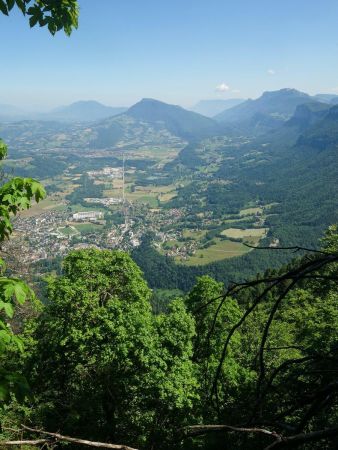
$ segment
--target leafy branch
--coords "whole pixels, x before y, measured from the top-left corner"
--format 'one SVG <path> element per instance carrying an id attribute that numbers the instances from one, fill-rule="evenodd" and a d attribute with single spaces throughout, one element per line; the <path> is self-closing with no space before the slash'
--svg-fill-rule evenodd
<path id="1" fill-rule="evenodd" d="M 41 27 L 47 26 L 49 31 L 53 36 L 57 32 L 63 29 L 65 33 L 69 36 L 74 28 L 78 28 L 78 20 L 79 10 L 77 0 L 0 0 L 0 12 L 8 16 L 11 10 L 16 6 L 21 11 L 24 16 L 28 16 L 30 27 L 33 27 L 38 24 Z"/>

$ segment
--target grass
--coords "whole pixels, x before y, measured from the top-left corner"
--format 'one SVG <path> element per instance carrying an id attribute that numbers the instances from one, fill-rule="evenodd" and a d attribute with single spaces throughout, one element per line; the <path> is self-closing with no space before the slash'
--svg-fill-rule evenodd
<path id="1" fill-rule="evenodd" d="M 33 217 L 54 209 L 58 209 L 62 207 L 64 208 L 64 205 L 61 204 L 60 200 L 53 200 L 52 198 L 48 198 L 38 203 L 33 203 L 32 207 L 28 210 L 21 211 L 20 214 L 21 217 Z"/>
<path id="2" fill-rule="evenodd" d="M 239 214 L 241 215 L 239 216 L 244 216 L 253 215 L 257 213 L 262 213 L 263 211 L 264 210 L 260 207 L 252 207 L 250 208 L 242 209 Z"/>
<path id="3" fill-rule="evenodd" d="M 101 230 L 103 226 L 101 225 L 94 224 L 90 223 L 80 223 L 82 224 L 77 224 L 73 226 L 81 233 L 90 233 L 95 232 Z"/>
<path id="4" fill-rule="evenodd" d="M 261 238 L 266 235 L 266 234 L 268 230 L 267 228 L 263 228 L 245 229 L 230 228 L 221 232 L 222 235 L 231 238 L 237 238 L 242 239 L 246 238 L 255 237 Z"/>
<path id="5" fill-rule="evenodd" d="M 71 207 L 71 212 L 74 213 L 82 211 L 97 211 L 104 212 L 107 211 L 103 208 L 95 206 L 84 206 L 80 204 L 72 204 Z"/>
<path id="6" fill-rule="evenodd" d="M 195 240 L 199 240 L 203 238 L 205 236 L 206 232 L 205 230 L 203 231 L 197 231 L 187 230 L 183 230 L 183 234 L 182 232 L 184 238 L 191 238 Z"/>
<path id="7" fill-rule="evenodd" d="M 69 226 L 67 227 L 62 227 L 58 228 L 58 231 L 63 234 L 63 235 L 68 236 L 76 235 L 78 233 L 77 229 L 73 226 Z"/>
<path id="8" fill-rule="evenodd" d="M 201 249 L 197 250 L 195 255 L 190 257 L 186 260 L 182 261 L 181 257 L 176 257 L 175 260 L 178 263 L 183 264 L 189 266 L 204 265 L 218 261 L 242 255 L 252 250 L 241 243 L 237 242 L 233 242 L 228 240 L 215 239 L 216 244 L 211 246 L 206 249 Z"/>
<path id="9" fill-rule="evenodd" d="M 248 218 L 249 217 L 241 217 L 243 218 L 231 219 L 227 219 L 222 221 L 222 223 L 231 223 L 244 222 L 252 219 Z"/>
<path id="10" fill-rule="evenodd" d="M 142 196 L 137 199 L 138 202 L 143 203 L 147 203 L 151 208 L 155 208 L 157 207 L 159 203 L 156 197 L 150 196 L 152 195 L 148 195 L 146 196 Z"/>

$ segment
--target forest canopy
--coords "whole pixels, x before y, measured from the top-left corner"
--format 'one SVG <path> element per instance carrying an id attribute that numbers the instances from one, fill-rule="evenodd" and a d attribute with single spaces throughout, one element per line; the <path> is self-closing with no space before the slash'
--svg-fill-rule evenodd
<path id="1" fill-rule="evenodd" d="M 25 400 L 13 397 L 2 409 L 1 418 L 4 436 L 14 438 L 13 429 L 20 429 L 23 423 L 31 427 L 97 442 L 110 442 L 142 449 L 153 448 L 232 448 L 259 449 L 284 447 L 289 440 L 298 439 L 298 446 L 303 449 L 329 448 L 336 436 L 337 391 L 336 387 L 338 327 L 337 302 L 337 227 L 331 227 L 323 240 L 323 250 L 308 255 L 277 271 L 271 271 L 243 285 L 235 285 L 226 290 L 223 284 L 207 276 L 200 277 L 192 290 L 186 296 L 170 300 L 165 313 L 154 314 L 151 303 L 151 293 L 137 265 L 123 252 L 90 249 L 72 252 L 64 261 L 62 275 L 51 278 L 48 283 L 48 302 L 28 320 L 20 334 L 26 349 L 22 356 L 13 347 L 2 356 L 2 364 L 8 369 L 17 365 L 30 387 Z M 31 438 L 39 434 L 26 432 Z"/>

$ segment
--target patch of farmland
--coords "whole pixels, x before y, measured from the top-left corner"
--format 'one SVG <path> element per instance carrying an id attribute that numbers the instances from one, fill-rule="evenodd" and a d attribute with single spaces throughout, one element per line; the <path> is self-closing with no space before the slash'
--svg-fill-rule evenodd
<path id="1" fill-rule="evenodd" d="M 222 235 L 231 238 L 239 239 L 243 239 L 252 237 L 256 237 L 261 238 L 265 236 L 268 231 L 268 228 L 260 228 L 244 229 L 230 228 L 221 232 Z"/>
<path id="2" fill-rule="evenodd" d="M 246 253 L 250 252 L 252 249 L 244 245 L 240 242 L 235 242 L 227 240 L 215 239 L 215 244 L 207 248 L 197 250 L 193 256 L 189 256 L 185 259 L 179 256 L 175 257 L 175 261 L 180 264 L 191 266 L 200 265 L 204 265 L 218 261 L 239 256 L 241 256 Z"/>
<path id="3" fill-rule="evenodd" d="M 262 213 L 263 212 L 263 208 L 261 207 L 254 207 L 250 208 L 246 208 L 241 210 L 239 214 L 240 216 L 244 216 L 253 215 L 258 213 Z"/>

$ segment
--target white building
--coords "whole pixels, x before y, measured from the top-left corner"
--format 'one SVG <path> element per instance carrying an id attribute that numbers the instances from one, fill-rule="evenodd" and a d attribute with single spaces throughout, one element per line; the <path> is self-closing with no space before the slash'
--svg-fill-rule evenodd
<path id="1" fill-rule="evenodd" d="M 72 216 L 75 221 L 88 220 L 93 220 L 102 219 L 104 215 L 103 214 L 102 212 L 92 211 L 86 211 L 84 212 L 78 212 L 73 214 L 73 216 Z"/>
<path id="2" fill-rule="evenodd" d="M 120 198 L 115 198 L 111 197 L 109 198 L 85 198 L 84 200 L 88 203 L 94 203 L 101 204 L 105 206 L 107 206 L 117 204 L 122 202 L 122 199 Z"/>

